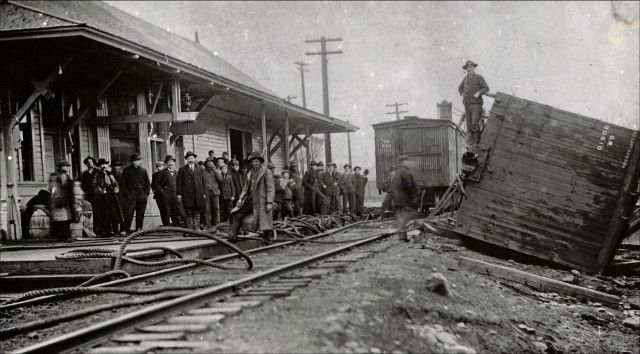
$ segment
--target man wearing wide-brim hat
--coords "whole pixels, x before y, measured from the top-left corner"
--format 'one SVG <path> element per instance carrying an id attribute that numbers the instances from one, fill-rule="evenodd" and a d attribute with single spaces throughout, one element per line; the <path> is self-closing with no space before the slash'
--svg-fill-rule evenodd
<path id="1" fill-rule="evenodd" d="M 176 192 L 178 205 L 183 207 L 185 214 L 187 227 L 193 229 L 200 229 L 201 211 L 205 208 L 207 200 L 206 180 L 203 167 L 199 166 L 195 163 L 197 155 L 189 150 L 185 155 L 187 164 L 179 169 L 177 177 L 177 181 Z"/>
<path id="2" fill-rule="evenodd" d="M 94 231 L 97 235 L 110 236 L 119 229 L 119 225 L 124 221 L 123 215 L 117 194 L 119 191 L 119 185 L 116 179 L 108 169 L 109 163 L 106 159 L 102 158 L 98 161 L 99 170 L 94 176 L 93 184 L 95 199 L 95 204 L 93 209 L 94 221 Z"/>
<path id="3" fill-rule="evenodd" d="M 468 59 L 463 68 L 467 73 L 458 88 L 460 94 L 463 98 L 463 103 L 465 107 L 465 120 L 467 128 L 467 143 L 469 146 L 478 144 L 480 140 L 480 121 L 483 110 L 482 104 L 483 104 L 482 96 L 490 90 L 485 80 L 482 76 L 475 73 L 475 68 L 479 65 Z"/>
<path id="4" fill-rule="evenodd" d="M 252 152 L 247 158 L 251 164 L 251 168 L 247 175 L 247 179 L 236 206 L 231 213 L 231 223 L 229 234 L 231 239 L 236 239 L 243 220 L 246 216 L 252 215 L 253 219 L 251 225 L 251 229 L 262 233 L 262 237 L 269 242 L 273 236 L 273 217 L 272 213 L 275 194 L 275 188 L 273 175 L 268 169 L 263 166 L 264 159 L 259 152 Z"/>
<path id="5" fill-rule="evenodd" d="M 135 231 L 142 230 L 147 202 L 147 199 L 150 193 L 150 181 L 148 173 L 142 166 L 141 156 L 135 153 L 130 156 L 131 165 L 127 167 L 123 170 L 121 188 L 126 196 L 124 231 L 128 231 L 132 223 L 134 211 L 136 215 L 135 224 Z"/>

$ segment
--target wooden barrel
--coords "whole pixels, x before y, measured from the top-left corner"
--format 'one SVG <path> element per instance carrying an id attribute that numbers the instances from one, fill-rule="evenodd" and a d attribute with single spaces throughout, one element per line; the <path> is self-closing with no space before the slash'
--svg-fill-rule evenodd
<path id="1" fill-rule="evenodd" d="M 35 239 L 44 239 L 50 237 L 50 218 L 48 214 L 45 210 L 45 205 L 36 205 L 34 212 L 31 217 L 29 221 L 29 234 L 30 238 Z"/>

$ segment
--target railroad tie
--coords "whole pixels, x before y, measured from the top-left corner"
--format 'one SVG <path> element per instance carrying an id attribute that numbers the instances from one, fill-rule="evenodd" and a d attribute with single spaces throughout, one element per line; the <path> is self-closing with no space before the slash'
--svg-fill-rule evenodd
<path id="1" fill-rule="evenodd" d="M 224 307 L 206 307 L 194 309 L 187 312 L 190 315 L 202 315 L 223 314 L 228 316 L 233 315 L 240 313 L 242 311 L 242 307 L 238 306 L 228 306 Z"/>
<path id="2" fill-rule="evenodd" d="M 185 338 L 185 332 L 162 332 L 160 333 L 140 333 L 126 334 L 110 339 L 115 342 L 130 342 L 151 341 L 155 341 L 159 340 L 163 341 L 168 340 L 181 340 Z"/>
<path id="3" fill-rule="evenodd" d="M 137 328 L 138 331 L 143 332 L 157 333 L 170 332 L 202 332 L 208 330 L 209 326 L 202 324 L 160 324 L 158 325 L 151 325 Z"/>
<path id="4" fill-rule="evenodd" d="M 167 323 L 172 324 L 212 324 L 220 322 L 221 320 L 225 318 L 225 315 L 219 314 L 214 314 L 210 315 L 187 315 L 172 317 L 167 320 Z"/>

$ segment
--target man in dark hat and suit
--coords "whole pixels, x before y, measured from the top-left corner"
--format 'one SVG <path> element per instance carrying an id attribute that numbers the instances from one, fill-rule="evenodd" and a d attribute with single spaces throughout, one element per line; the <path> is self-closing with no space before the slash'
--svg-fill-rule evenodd
<path id="1" fill-rule="evenodd" d="M 68 174 L 71 165 L 67 160 L 63 160 L 56 163 L 57 171 L 49 176 L 49 189 L 50 195 L 49 204 L 50 228 L 52 237 L 61 240 L 73 241 L 70 230 L 70 223 L 74 221 L 77 217 L 75 213 L 73 205 L 74 201 L 73 186 L 73 181 Z"/>
<path id="2" fill-rule="evenodd" d="M 362 174 L 362 170 L 360 166 L 356 166 L 354 169 L 354 181 L 355 209 L 356 215 L 361 216 L 364 209 L 364 198 L 366 187 L 368 180 L 367 176 Z M 369 173 L 365 171 L 366 175 Z"/>
<path id="3" fill-rule="evenodd" d="M 94 177 L 98 170 L 97 165 L 97 161 L 93 156 L 88 156 L 83 160 L 83 164 L 87 167 L 87 170 L 83 171 L 79 179 L 81 183 L 81 187 L 84 193 L 84 199 L 93 205 L 95 201 L 93 193 L 93 188 L 92 186 Z"/>
<path id="4" fill-rule="evenodd" d="M 339 177 L 335 169 L 337 164 L 329 162 L 327 165 L 327 170 L 319 174 L 319 178 L 321 182 L 322 186 L 321 192 L 325 195 L 328 207 L 329 214 L 340 211 L 338 199 L 339 190 L 338 183 L 338 179 Z"/>
<path id="5" fill-rule="evenodd" d="M 139 154 L 135 153 L 131 155 L 131 165 L 124 169 L 122 175 L 122 183 L 121 187 L 127 197 L 124 227 L 124 232 L 130 229 L 134 213 L 136 214 L 135 225 L 135 231 L 142 229 L 143 225 L 148 196 L 150 192 L 150 182 L 148 173 L 142 166 L 142 161 Z"/>
<path id="6" fill-rule="evenodd" d="M 242 190 L 243 186 L 242 180 L 243 179 L 240 173 L 240 165 L 239 161 L 235 160 L 231 160 L 231 166 L 229 170 L 229 174 L 231 175 L 234 187 L 234 200 L 237 201 Z"/>
<path id="7" fill-rule="evenodd" d="M 159 177 L 161 173 L 165 168 L 165 164 L 161 161 L 157 161 L 155 164 L 155 171 L 152 175 L 151 182 L 151 189 L 154 194 L 153 198 L 156 202 L 158 209 L 160 213 L 161 219 L 163 225 L 167 225 L 169 222 L 170 215 L 166 214 L 166 208 L 164 204 L 164 199 L 162 196 L 162 192 L 159 186 Z"/>
<path id="8" fill-rule="evenodd" d="M 200 214 L 207 201 L 207 197 L 206 182 L 203 168 L 196 165 L 195 160 L 198 156 L 194 153 L 190 151 L 185 156 L 187 164 L 179 169 L 177 179 L 177 201 L 182 204 L 186 213 L 186 223 L 188 228 L 194 229 L 198 229 L 200 225 Z"/>
<path id="9" fill-rule="evenodd" d="M 167 155 L 165 159 L 166 168 L 159 172 L 157 179 L 157 188 L 162 198 L 162 202 L 164 209 L 164 214 L 168 218 L 162 220 L 164 226 L 170 226 L 168 225 L 179 226 L 182 224 L 181 219 L 184 218 L 177 204 L 177 180 L 176 159 L 171 155 Z"/>
<path id="10" fill-rule="evenodd" d="M 291 182 L 290 186 L 292 193 L 292 207 L 294 216 L 298 216 L 302 215 L 303 210 L 304 196 L 304 191 L 301 177 L 298 169 L 298 165 L 296 161 L 291 161 L 289 165 L 290 176 Z"/>
<path id="11" fill-rule="evenodd" d="M 123 222 L 123 215 L 117 195 L 119 191 L 119 185 L 112 173 L 108 171 L 109 162 L 102 157 L 98 162 L 99 171 L 94 175 L 93 184 L 93 194 L 95 198 L 95 205 L 93 209 L 94 213 L 94 227 L 95 233 L 99 235 L 110 236 L 119 229 L 119 225 Z"/>
<path id="12" fill-rule="evenodd" d="M 480 140 L 480 121 L 483 110 L 483 104 L 482 95 L 488 92 L 489 88 L 485 80 L 482 76 L 475 73 L 475 68 L 479 65 L 468 59 L 463 68 L 467 73 L 458 88 L 460 94 L 463 98 L 463 103 L 465 107 L 465 120 L 467 128 L 467 142 L 468 146 L 477 145 Z"/>
<path id="13" fill-rule="evenodd" d="M 324 193 L 325 186 L 321 177 L 325 172 L 324 165 L 322 161 L 317 162 L 317 167 L 315 171 L 317 182 L 318 188 L 315 194 L 315 214 L 322 215 L 327 215 L 329 211 L 329 199 Z"/>
<path id="14" fill-rule="evenodd" d="M 404 228 L 409 220 L 415 213 L 416 211 L 414 207 L 415 201 L 418 194 L 418 187 L 415 181 L 414 175 L 410 168 L 409 162 L 409 158 L 405 156 L 401 156 L 399 159 L 399 167 L 396 171 L 394 176 L 390 184 L 390 189 L 394 206 L 399 229 Z M 403 241 L 408 241 L 406 230 L 399 234 L 399 239 Z"/>
<path id="15" fill-rule="evenodd" d="M 252 230 L 261 232 L 264 239 L 270 241 L 273 236 L 273 218 L 272 214 L 275 192 L 274 180 L 271 172 L 263 166 L 264 158 L 257 152 L 252 152 L 248 157 L 252 167 L 247 176 L 247 181 L 241 193 L 236 206 L 231 214 L 231 222 L 229 234 L 231 239 L 236 239 L 243 219 L 249 215 L 253 214 Z"/>
<path id="16" fill-rule="evenodd" d="M 310 166 L 308 170 L 302 179 L 302 183 L 304 187 L 304 214 L 311 215 L 316 215 L 316 193 L 319 193 L 317 173 L 316 174 L 317 165 L 317 161 L 311 161 Z"/>
<path id="17" fill-rule="evenodd" d="M 355 188 L 354 175 L 352 171 L 352 166 L 349 164 L 345 164 L 343 167 L 345 172 L 341 175 L 339 183 L 340 188 L 343 195 L 343 212 L 348 213 L 346 212 L 355 213 Z"/>

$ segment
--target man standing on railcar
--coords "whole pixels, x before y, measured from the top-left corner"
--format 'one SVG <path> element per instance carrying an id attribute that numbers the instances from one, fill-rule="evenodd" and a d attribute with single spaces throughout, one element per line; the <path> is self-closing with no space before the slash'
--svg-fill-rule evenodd
<path id="1" fill-rule="evenodd" d="M 126 196 L 126 212 L 124 226 L 124 231 L 128 231 L 131 225 L 134 213 L 136 214 L 135 227 L 136 231 L 141 230 L 143 226 L 144 216 L 147 203 L 147 199 L 150 192 L 150 180 L 147 171 L 143 168 L 141 158 L 139 154 L 133 153 L 130 159 L 131 165 L 123 169 L 121 190 L 123 189 Z"/>
<path id="2" fill-rule="evenodd" d="M 247 174 L 247 179 L 236 206 L 231 214 L 231 223 L 229 233 L 230 239 L 235 240 L 243 220 L 247 216 L 253 214 L 253 218 L 251 229 L 262 233 L 263 240 L 270 241 L 273 237 L 273 218 L 272 213 L 275 194 L 275 187 L 272 172 L 263 166 L 264 159 L 259 152 L 253 152 L 247 157 L 252 167 Z"/>
<path id="3" fill-rule="evenodd" d="M 465 118 L 467 129 L 467 145 L 471 146 L 479 144 L 480 140 L 480 121 L 483 110 L 483 101 L 482 96 L 490 90 L 485 80 L 482 76 L 475 73 L 475 68 L 479 65 L 468 59 L 463 68 L 468 73 L 460 84 L 458 88 L 460 94 L 463 98 L 463 103 L 465 107 Z"/>
<path id="4" fill-rule="evenodd" d="M 416 211 L 414 207 L 416 198 L 418 194 L 418 190 L 413 173 L 410 169 L 409 161 L 408 157 L 401 156 L 399 159 L 399 167 L 396 171 L 394 176 L 390 184 L 390 189 L 395 210 L 398 227 L 399 229 L 403 229 Z M 408 239 L 406 230 L 399 234 L 399 239 L 406 242 Z"/>

